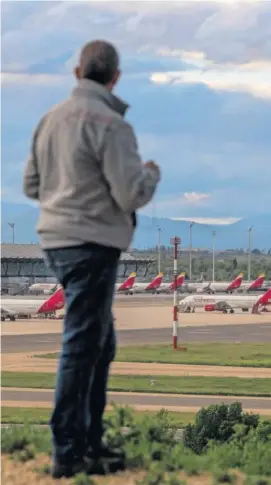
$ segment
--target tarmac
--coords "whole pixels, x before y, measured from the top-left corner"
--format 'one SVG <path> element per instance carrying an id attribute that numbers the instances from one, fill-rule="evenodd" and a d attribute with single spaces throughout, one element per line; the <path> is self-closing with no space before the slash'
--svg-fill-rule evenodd
<path id="1" fill-rule="evenodd" d="M 142 410 L 158 410 L 165 408 L 172 411 L 185 412 L 197 412 L 201 407 L 216 404 L 224 403 L 229 404 L 237 401 L 241 403 L 244 409 L 250 412 L 257 412 L 268 415 L 271 414 L 271 398 L 266 398 L 229 396 L 218 396 L 162 394 L 148 393 L 136 393 L 116 392 L 112 393 L 108 392 L 108 403 L 113 401 L 119 405 L 127 405 Z M 32 407 L 47 407 L 51 408 L 54 396 L 54 391 L 50 390 L 24 389 L 18 389 L 2 388 L 2 406 L 7 406 L 11 404 L 13 406 L 27 407 L 32 405 Z"/>
<path id="2" fill-rule="evenodd" d="M 62 320 L 33 319 L 13 322 L 1 322 L 2 336 L 2 365 L 4 370 L 27 371 L 34 366 L 36 371 L 47 371 L 51 365 L 51 372 L 55 371 L 56 362 L 30 358 L 34 354 L 59 351 L 61 342 Z M 172 338 L 172 310 L 171 299 L 160 296 L 144 296 L 134 295 L 130 297 L 123 297 L 115 301 L 114 311 L 117 336 L 119 345 L 166 343 L 171 344 Z M 179 343 L 204 342 L 254 342 L 271 342 L 271 314 L 254 315 L 245 313 L 223 314 L 200 311 L 194 314 L 179 314 Z M 170 410 L 195 412 L 203 406 L 216 403 L 240 401 L 247 411 L 259 412 L 263 414 L 271 414 L 271 399 L 252 397 L 204 396 L 155 394 L 151 393 L 109 393 L 108 402 L 114 400 L 117 404 L 130 405 L 138 409 L 156 410 L 165 407 Z M 140 373 L 144 375 L 213 375 L 217 376 L 226 375 L 238 377 L 271 377 L 271 369 L 227 368 L 204 366 L 176 365 L 169 368 L 169 364 L 152 364 L 114 363 L 112 367 L 112 373 Z M 48 390 L 2 388 L 2 406 L 21 406 L 52 407 L 53 392 Z"/>
<path id="3" fill-rule="evenodd" d="M 261 319 L 256 323 L 249 323 L 246 315 L 239 315 L 239 322 L 242 318 L 244 322 L 234 324 L 229 322 L 230 315 L 224 315 L 220 317 L 221 324 L 214 324 L 214 321 L 206 324 L 201 323 L 198 325 L 185 325 L 181 322 L 179 328 L 178 337 L 180 343 L 203 342 L 226 342 L 230 343 L 243 342 L 249 343 L 266 342 L 271 342 L 271 322 Z M 62 322 L 41 320 L 34 323 L 27 321 L 11 323 L 5 323 L 5 329 L 2 324 L 2 330 L 1 347 L 2 354 L 9 353 L 22 353 L 51 352 L 59 350 L 61 343 Z M 116 325 L 117 333 L 118 345 L 140 345 L 166 343 L 171 344 L 172 336 L 172 329 L 169 321 L 168 326 L 163 328 L 142 328 L 118 329 L 118 324 Z M 202 318 L 197 320 L 201 322 Z"/>

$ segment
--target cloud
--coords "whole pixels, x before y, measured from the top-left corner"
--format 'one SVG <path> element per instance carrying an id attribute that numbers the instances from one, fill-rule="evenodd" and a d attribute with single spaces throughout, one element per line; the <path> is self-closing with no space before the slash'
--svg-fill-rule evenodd
<path id="1" fill-rule="evenodd" d="M 126 118 L 135 127 L 143 160 L 154 159 L 162 166 L 162 181 L 156 195 L 157 215 L 176 217 L 208 217 L 223 218 L 232 215 L 241 216 L 265 211 L 271 204 L 270 182 L 271 170 L 270 162 L 271 144 L 270 77 L 271 53 L 270 42 L 271 2 L 252 2 L 248 3 L 191 1 L 179 2 L 90 2 L 4 2 L 2 12 L 3 19 L 2 40 L 2 177 L 5 198 L 11 199 L 21 193 L 22 166 L 18 161 L 27 156 L 34 127 L 44 112 L 67 97 L 75 81 L 71 73 L 82 45 L 91 38 L 105 38 L 116 44 L 120 51 L 123 75 L 116 92 L 131 105 Z M 150 205 L 144 210 L 152 211 Z"/>
<path id="2" fill-rule="evenodd" d="M 207 57 L 218 62 L 246 62 L 252 59 L 271 59 L 270 21 L 271 17 L 271 9 L 270 2 L 231 3 L 225 2 L 197 2 L 183 1 L 171 3 L 162 2 L 71 2 L 31 2 L 34 8 L 30 8 L 29 2 L 21 2 L 16 9 L 12 2 L 6 2 L 3 11 L 3 26 L 8 25 L 10 29 L 4 28 L 2 39 L 2 68 L 6 71 L 22 71 L 43 60 L 55 59 L 70 51 L 70 58 L 90 38 L 105 38 L 117 44 L 123 55 L 132 51 L 154 53 L 162 49 L 181 49 L 194 52 L 203 51 Z"/>
<path id="3" fill-rule="evenodd" d="M 190 192 L 186 192 L 179 195 L 157 197 L 155 201 L 153 207 L 147 207 L 144 212 L 149 215 L 155 211 L 157 217 L 166 215 L 170 217 L 179 214 L 185 215 L 187 211 L 190 212 L 196 209 L 201 210 L 205 207 L 211 207 L 211 194 L 203 193 Z"/>
<path id="4" fill-rule="evenodd" d="M 195 69 L 184 71 L 156 72 L 151 75 L 150 79 L 153 83 L 160 84 L 184 85 L 189 84 L 203 84 L 214 90 L 221 91 L 244 92 L 260 98 L 270 100 L 271 98 L 271 62 L 256 61 L 239 65 L 226 63 L 225 65 L 220 64 L 216 64 L 212 61 L 205 58 L 204 53 L 191 53 L 191 55 L 186 55 L 178 51 L 182 60 L 187 59 L 195 65 Z"/>
<path id="5" fill-rule="evenodd" d="M 190 192 L 192 193 L 187 192 L 183 194 L 183 202 L 189 205 L 193 205 L 197 206 L 198 205 L 200 206 L 210 199 L 211 195 L 211 194 L 202 193 Z"/>
<path id="6" fill-rule="evenodd" d="M 8 85 L 14 85 L 19 84 L 20 86 L 25 85 L 50 86 L 61 86 L 66 83 L 71 84 L 72 80 L 71 76 L 60 75 L 48 74 L 33 74 L 27 73 L 5 72 L 1 72 L 1 84 L 5 86 Z"/>
<path id="7" fill-rule="evenodd" d="M 241 218 L 229 217 L 225 218 L 221 218 L 195 217 L 189 218 L 184 217 L 181 217 L 177 218 L 172 218 L 172 220 L 178 220 L 190 222 L 194 222 L 197 224 L 218 225 L 230 225 L 235 223 L 241 220 Z"/>

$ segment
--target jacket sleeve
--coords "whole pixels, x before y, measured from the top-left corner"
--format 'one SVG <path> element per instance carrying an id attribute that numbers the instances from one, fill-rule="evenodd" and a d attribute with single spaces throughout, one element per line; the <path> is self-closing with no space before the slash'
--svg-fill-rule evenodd
<path id="1" fill-rule="evenodd" d="M 35 130 L 32 138 L 30 154 L 28 158 L 24 172 L 23 179 L 23 192 L 29 199 L 39 200 L 39 189 L 40 177 L 38 167 L 36 152 L 36 144 L 39 131 L 44 121 L 45 117 L 43 117 Z"/>
<path id="2" fill-rule="evenodd" d="M 113 123 L 109 128 L 105 137 L 102 156 L 103 172 L 110 188 L 112 197 L 123 211 L 129 213 L 133 212 L 147 204 L 152 198 L 155 192 L 160 177 L 158 171 L 154 169 L 144 167 L 139 154 L 136 138 L 132 127 L 126 122 Z"/>

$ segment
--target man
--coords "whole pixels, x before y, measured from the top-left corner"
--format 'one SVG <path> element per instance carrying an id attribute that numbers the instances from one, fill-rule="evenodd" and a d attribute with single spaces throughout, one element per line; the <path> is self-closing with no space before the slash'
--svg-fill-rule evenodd
<path id="1" fill-rule="evenodd" d="M 52 473 L 53 477 L 70 476 L 87 467 L 90 472 L 97 462 L 108 463 L 121 459 L 122 454 L 105 446 L 102 440 L 102 418 L 106 402 L 106 390 L 109 367 L 115 353 L 115 337 L 112 314 L 112 305 L 118 264 L 121 251 L 129 247 L 136 224 L 135 212 L 151 200 L 160 179 L 160 170 L 154 162 L 142 163 L 138 152 L 136 139 L 132 128 L 123 118 L 128 106 L 112 93 L 120 75 L 118 54 L 113 46 L 103 41 L 95 41 L 88 44 L 82 49 L 79 66 L 74 70 L 78 83 L 68 99 L 55 107 L 42 118 L 33 136 L 31 155 L 27 163 L 24 176 L 24 193 L 32 199 L 38 200 L 40 205 L 40 217 L 37 229 L 46 259 L 64 290 L 66 305 L 66 311 L 55 398 L 55 406 L 51 420 L 54 449 Z"/>

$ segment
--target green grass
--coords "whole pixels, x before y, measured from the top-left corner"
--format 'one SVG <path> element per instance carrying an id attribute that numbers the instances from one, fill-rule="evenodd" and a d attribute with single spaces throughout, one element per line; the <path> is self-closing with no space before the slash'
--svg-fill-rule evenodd
<path id="1" fill-rule="evenodd" d="M 271 476 L 271 422 L 260 422 L 257 415 L 243 413 L 242 408 L 236 403 L 228 406 L 223 405 L 211 406 L 200 411 L 195 418 L 196 434 L 191 435 L 191 426 L 187 427 L 184 433 L 184 441 L 178 442 L 174 439 L 175 431 L 171 429 L 171 425 L 168 413 L 163 411 L 151 416 L 142 416 L 138 419 L 138 415 L 128 408 L 122 408 L 116 407 L 110 418 L 105 423 L 105 438 L 110 446 L 121 447 L 125 453 L 126 458 L 125 462 L 127 470 L 132 474 L 137 471 L 144 472 L 142 482 L 136 482 L 146 485 L 184 485 L 183 481 L 178 481 L 181 477 L 184 479 L 194 475 L 200 483 L 200 478 L 205 471 L 217 483 L 231 483 L 235 481 L 233 474 L 237 471 L 243 472 L 250 479 L 245 485 L 252 485 L 269 484 Z M 42 473 L 48 473 L 49 456 L 51 455 L 51 434 L 48 428 L 34 428 L 30 426 L 17 427 L 13 426 L 3 430 L 1 436 L 2 454 L 24 462 L 32 460 L 32 466 L 36 467 L 33 458 L 44 452 L 47 456 L 47 462 L 43 466 Z M 129 432 L 124 434 L 120 431 L 123 426 L 129 426 Z M 126 479 L 120 475 L 119 479 L 121 484 L 127 483 L 127 474 Z M 88 483 L 83 475 L 79 481 L 80 485 Z M 198 453 L 192 450 L 196 444 L 201 445 Z M 20 475 L 14 484 L 20 484 Z M 100 483 L 99 478 L 95 478 L 94 482 Z M 186 438 L 187 432 L 190 437 L 190 442 Z M 77 481 L 71 482 L 78 485 Z"/>
<path id="2" fill-rule="evenodd" d="M 178 394 L 219 395 L 254 396 L 271 397 L 271 379 L 265 378 L 258 379 L 252 378 L 215 377 L 191 376 L 153 376 L 123 375 L 112 375 L 109 380 L 109 390 L 117 392 L 168 393 Z M 45 389 L 53 389 L 55 385 L 55 375 L 51 373 L 17 373 L 4 371 L 2 374 L 2 387 L 13 387 Z"/>
<path id="3" fill-rule="evenodd" d="M 2 424 L 16 424 L 39 425 L 43 425 L 48 424 L 51 414 L 51 410 L 44 408 L 33 408 L 11 407 L 5 407 L 5 406 L 1 408 L 1 420 Z M 168 412 L 169 419 L 173 426 L 178 428 L 182 428 L 188 424 L 194 422 L 195 417 L 195 413 L 188 413 Z M 135 418 L 140 420 L 146 417 L 152 417 L 156 415 L 156 412 L 146 411 L 134 411 Z M 110 410 L 105 413 L 105 418 L 111 418 L 115 412 Z"/>
<path id="4" fill-rule="evenodd" d="M 116 361 L 122 362 L 171 363 L 202 365 L 237 366 L 266 367 L 271 367 L 271 362 L 270 343 L 247 344 L 241 343 L 189 343 L 187 346 L 187 351 L 173 351 L 170 345 L 121 346 L 117 352 Z M 58 353 L 50 353 L 37 356 L 45 358 L 54 359 L 58 358 Z M 244 326 L 244 332 L 246 331 Z"/>

